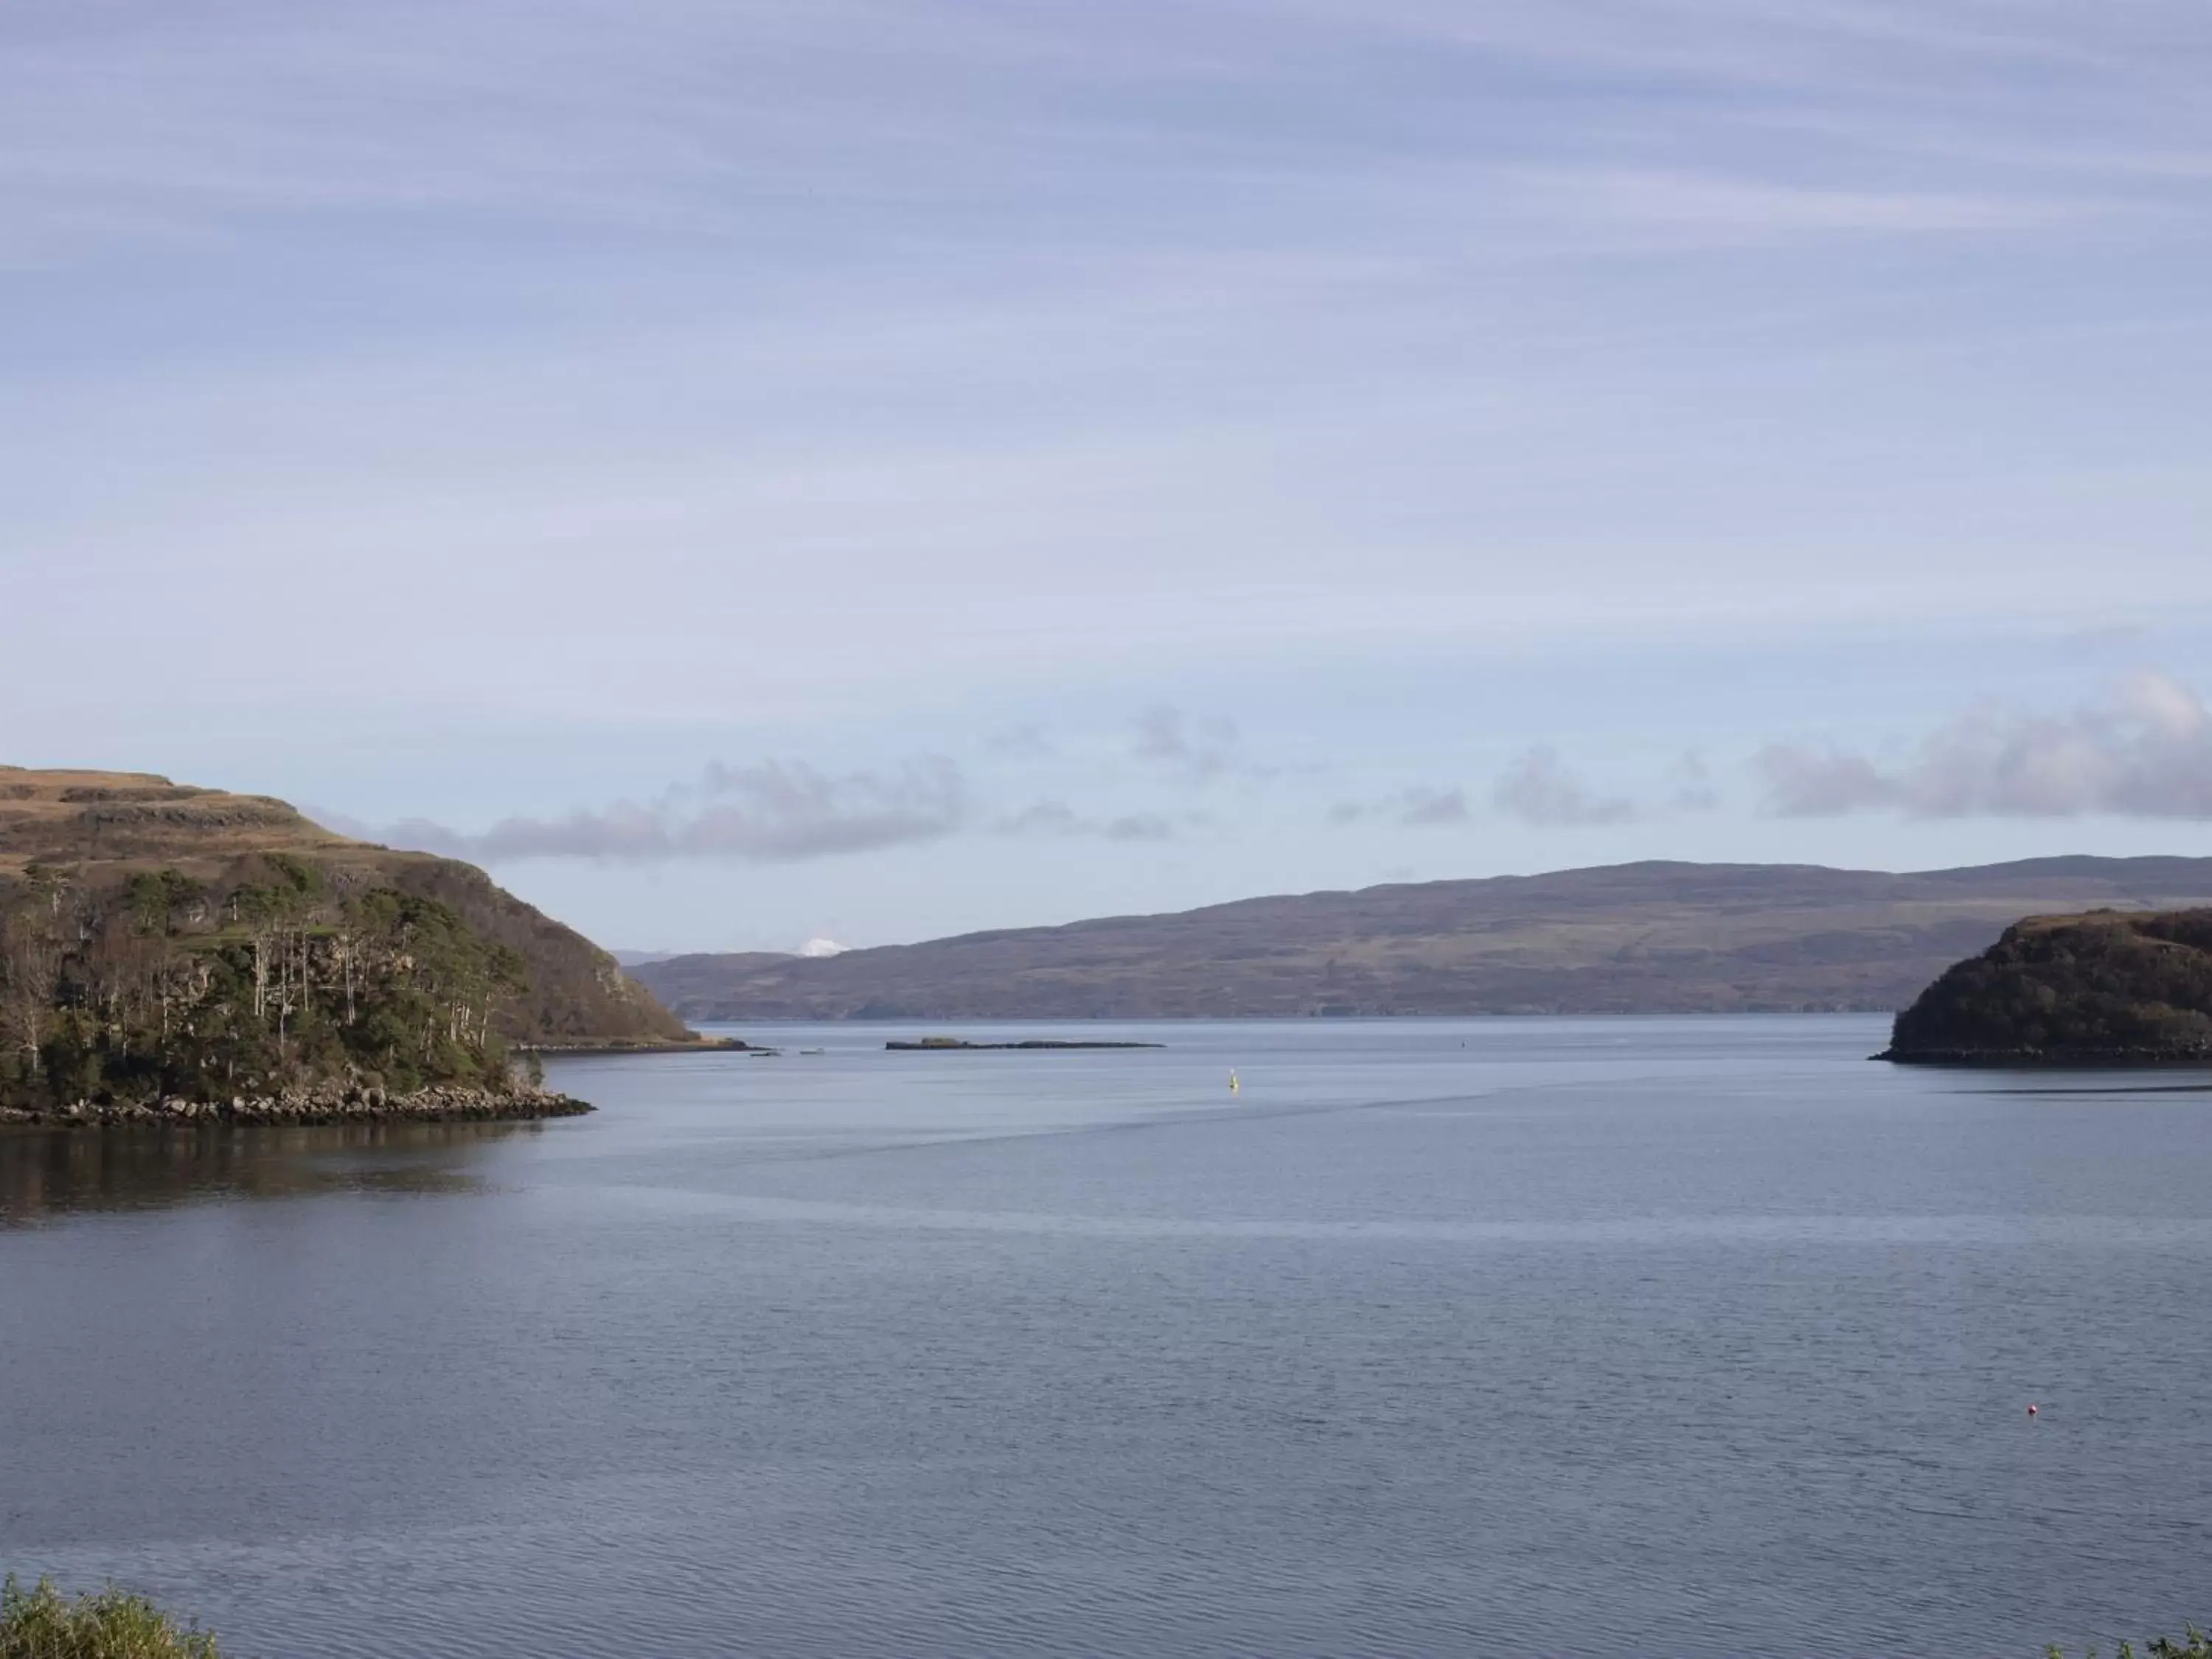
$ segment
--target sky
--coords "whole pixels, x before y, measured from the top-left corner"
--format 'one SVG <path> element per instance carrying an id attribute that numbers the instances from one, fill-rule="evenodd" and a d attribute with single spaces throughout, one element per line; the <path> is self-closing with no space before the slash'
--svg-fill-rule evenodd
<path id="1" fill-rule="evenodd" d="M 608 945 L 665 950 L 860 945 L 1290 891 L 1675 857 L 1924 868 L 2067 852 L 2212 854 L 2212 15 L 2193 0 L 15 0 L 0 11 L 0 762 L 131 769 L 292 799 L 337 828 L 461 854 Z"/>

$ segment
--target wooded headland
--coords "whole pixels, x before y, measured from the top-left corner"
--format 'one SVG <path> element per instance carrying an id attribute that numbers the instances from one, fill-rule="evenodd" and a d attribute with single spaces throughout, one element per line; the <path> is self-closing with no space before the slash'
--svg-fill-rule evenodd
<path id="1" fill-rule="evenodd" d="M 690 1033 L 594 945 L 514 897 L 471 866 L 351 841 L 316 826 L 283 802 L 182 786 L 148 775 L 0 769 L 0 1116 L 46 1121 L 198 1121 L 211 1115 L 252 1121 L 309 1121 L 372 1115 L 480 1117 L 554 1115 L 581 1107 L 538 1088 L 527 1047 L 654 1045 L 690 1041 Z"/>

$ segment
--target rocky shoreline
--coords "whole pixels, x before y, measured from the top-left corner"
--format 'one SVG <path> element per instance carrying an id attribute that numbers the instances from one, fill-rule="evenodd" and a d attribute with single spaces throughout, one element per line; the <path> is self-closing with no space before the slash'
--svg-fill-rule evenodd
<path id="1" fill-rule="evenodd" d="M 2212 1045 L 2198 1043 L 2170 1047 L 2136 1046 L 1976 1048 L 1893 1047 L 1870 1057 L 1877 1061 L 1938 1067 L 2000 1069 L 2092 1070 L 2166 1067 L 2184 1069 L 2212 1066 Z"/>
<path id="2" fill-rule="evenodd" d="M 518 1044 L 515 1052 L 557 1058 L 580 1057 L 592 1058 L 638 1054 L 741 1052 L 764 1052 L 756 1045 L 735 1037 L 698 1036 L 679 1040 L 608 1040 L 551 1041 Z"/>
<path id="3" fill-rule="evenodd" d="M 590 1103 L 556 1092 L 531 1088 L 501 1090 L 441 1085 L 398 1095 L 374 1086 L 349 1085 L 285 1091 L 276 1094 L 210 1101 L 182 1098 L 108 1103 L 81 1101 L 55 1109 L 35 1110 L 0 1109 L 0 1125 L 60 1127 L 226 1125 L 302 1125 L 376 1121 L 501 1121 L 578 1115 L 595 1109 Z"/>

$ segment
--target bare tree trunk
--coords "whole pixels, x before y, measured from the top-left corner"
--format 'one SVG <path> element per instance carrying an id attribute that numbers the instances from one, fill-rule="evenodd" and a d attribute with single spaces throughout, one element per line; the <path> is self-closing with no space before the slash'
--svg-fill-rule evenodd
<path id="1" fill-rule="evenodd" d="M 33 915 L 0 919 L 0 1023 L 25 1056 L 28 1075 L 36 1079 L 42 1073 L 42 1047 L 58 991 L 62 953 L 57 932 L 62 895 L 58 888 L 51 896 L 52 927 L 42 929 Z"/>

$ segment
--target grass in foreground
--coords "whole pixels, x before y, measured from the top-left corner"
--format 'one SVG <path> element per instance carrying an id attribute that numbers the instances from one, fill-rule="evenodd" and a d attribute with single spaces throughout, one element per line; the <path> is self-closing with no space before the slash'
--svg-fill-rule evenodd
<path id="1" fill-rule="evenodd" d="M 2142 1659 L 2212 1659 L 2212 1637 L 2193 1626 L 2187 1626 L 2185 1637 L 2179 1642 L 2163 1637 L 2151 1638 L 2143 1650 Z M 2115 1659 L 2138 1659 L 2133 1644 L 2123 1640 L 2118 1645 Z M 2054 1644 L 2046 1649 L 2046 1659 L 2067 1659 L 2063 1649 Z M 2083 1659 L 2099 1659 L 2099 1650 L 2094 1646 L 2087 1650 Z"/>
<path id="2" fill-rule="evenodd" d="M 113 1588 L 70 1598 L 45 1579 L 27 1591 L 11 1576 L 0 1589 L 0 1659 L 222 1659 L 214 1636 L 192 1628 L 181 1628 L 146 1599 Z"/>

